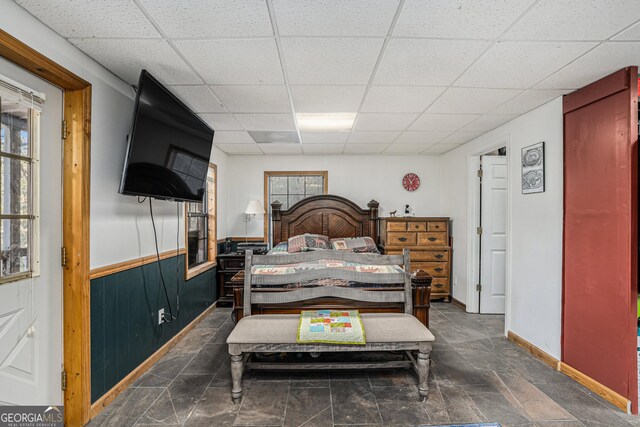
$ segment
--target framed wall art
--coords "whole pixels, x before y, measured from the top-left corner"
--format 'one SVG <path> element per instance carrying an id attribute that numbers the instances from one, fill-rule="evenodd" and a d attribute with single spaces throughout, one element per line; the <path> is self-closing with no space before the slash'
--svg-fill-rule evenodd
<path id="1" fill-rule="evenodd" d="M 527 194 L 540 193 L 545 191 L 545 167 L 544 142 L 540 142 L 523 148 L 521 153 L 522 175 L 522 193 Z"/>

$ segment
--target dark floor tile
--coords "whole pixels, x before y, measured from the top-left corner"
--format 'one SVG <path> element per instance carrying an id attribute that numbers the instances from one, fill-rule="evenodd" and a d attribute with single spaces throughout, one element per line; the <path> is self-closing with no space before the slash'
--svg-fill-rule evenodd
<path id="1" fill-rule="evenodd" d="M 374 387 L 373 389 L 377 404 L 383 420 L 383 425 L 402 425 L 411 426 L 430 423 L 430 418 L 426 411 L 426 404 L 420 401 L 418 391 L 416 387 Z"/>
<path id="2" fill-rule="evenodd" d="M 551 421 L 537 421 L 533 424 L 537 427 L 584 427 L 584 424 L 576 420 L 572 421 L 549 420 Z"/>
<path id="3" fill-rule="evenodd" d="M 205 343 L 206 343 L 214 336 L 215 332 L 208 329 L 202 328 L 195 328 L 186 335 L 171 351 L 173 352 L 188 353 L 195 353 L 199 352 Z"/>
<path id="4" fill-rule="evenodd" d="M 122 427 L 133 426 L 136 422 L 162 393 L 164 388 L 130 388 L 119 395 L 114 402 L 90 422 L 90 427 Z"/>
<path id="5" fill-rule="evenodd" d="M 183 373 L 178 375 L 168 388 L 172 404 L 179 422 L 183 423 L 197 404 L 214 375 L 200 374 L 187 374 Z"/>
<path id="6" fill-rule="evenodd" d="M 368 379 L 335 380 L 331 379 L 331 393 L 334 423 L 337 424 L 381 424 L 381 417 L 377 407 L 374 395 Z"/>
<path id="7" fill-rule="evenodd" d="M 480 384 L 486 382 L 486 378 L 482 375 L 481 371 L 473 366 L 467 361 L 461 355 L 458 351 L 450 350 L 445 351 L 433 352 L 431 356 L 432 360 L 437 364 L 439 372 L 447 379 L 454 383 L 459 385 Z"/>
<path id="8" fill-rule="evenodd" d="M 170 425 L 181 424 L 174 409 L 169 391 L 165 389 L 155 402 L 152 404 L 142 416 L 138 422 L 138 424 L 151 425 L 149 424 L 164 425 Z"/>
<path id="9" fill-rule="evenodd" d="M 164 356 L 134 383 L 133 387 L 166 387 L 185 367 L 191 360 L 195 356 L 191 353 L 169 352 Z"/>
<path id="10" fill-rule="evenodd" d="M 328 371 L 291 371 L 290 384 L 291 388 L 326 388 L 330 387 L 330 377 Z"/>
<path id="11" fill-rule="evenodd" d="M 417 386 L 418 381 L 414 370 L 404 369 L 402 370 L 372 370 L 368 371 L 368 374 L 371 385 L 375 387 L 380 386 Z"/>
<path id="12" fill-rule="evenodd" d="M 429 393 L 427 401 L 425 403 L 425 409 L 430 419 L 433 424 L 444 424 L 449 423 L 450 419 L 448 414 L 446 405 L 441 392 L 440 391 L 440 384 L 433 382 L 429 386 Z"/>
<path id="13" fill-rule="evenodd" d="M 520 412 L 520 408 L 513 405 L 499 393 L 495 392 L 467 393 L 476 406 L 488 421 L 496 421 L 504 425 L 522 425 L 529 424 L 532 422 Z"/>
<path id="14" fill-rule="evenodd" d="M 185 427 L 232 426 L 240 407 L 240 403 L 234 403 L 229 391 L 222 388 L 207 388 L 197 405 L 185 423 Z"/>
<path id="15" fill-rule="evenodd" d="M 487 421 L 475 404 L 464 391 L 463 387 L 455 386 L 453 384 L 446 382 L 441 382 L 439 385 L 439 391 L 441 392 L 447 413 L 452 423 L 461 423 L 482 422 Z"/>
<path id="16" fill-rule="evenodd" d="M 289 388 L 288 382 L 251 382 L 248 388 L 244 390 L 244 397 L 238 414 L 236 418 L 235 425 L 280 425 L 284 422 L 285 410 Z"/>
<path id="17" fill-rule="evenodd" d="M 330 388 L 298 388 L 290 391 L 286 407 L 286 416 L 284 422 L 284 426 L 289 427 L 299 426 L 312 427 L 314 426 L 321 427 L 332 425 L 331 396 Z"/>
<path id="18" fill-rule="evenodd" d="M 186 373 L 197 373 L 215 375 L 224 362 L 229 358 L 227 345 L 219 344 L 205 345 L 193 358 L 185 368 L 183 372 Z"/>

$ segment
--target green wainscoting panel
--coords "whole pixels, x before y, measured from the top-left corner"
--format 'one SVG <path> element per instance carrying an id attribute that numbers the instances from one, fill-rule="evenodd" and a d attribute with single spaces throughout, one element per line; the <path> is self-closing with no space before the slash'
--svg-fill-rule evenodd
<path id="1" fill-rule="evenodd" d="M 158 310 L 164 308 L 167 313 L 168 309 L 157 262 L 152 263 L 91 280 L 91 398 L 93 403 L 109 390 L 191 322 L 217 299 L 216 269 L 211 269 L 185 282 L 184 277 L 184 254 L 160 261 L 174 317 L 177 313 L 176 298 L 176 287 L 180 287 L 180 304 L 178 318 L 171 323 L 157 325 Z"/>

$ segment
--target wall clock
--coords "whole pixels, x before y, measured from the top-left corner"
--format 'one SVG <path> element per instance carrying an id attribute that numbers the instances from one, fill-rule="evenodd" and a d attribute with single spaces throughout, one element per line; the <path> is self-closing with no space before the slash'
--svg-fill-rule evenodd
<path id="1" fill-rule="evenodd" d="M 408 173 L 403 177 L 402 182 L 402 184 L 405 190 L 411 192 L 415 191 L 419 188 L 420 184 L 420 178 L 414 173 Z"/>

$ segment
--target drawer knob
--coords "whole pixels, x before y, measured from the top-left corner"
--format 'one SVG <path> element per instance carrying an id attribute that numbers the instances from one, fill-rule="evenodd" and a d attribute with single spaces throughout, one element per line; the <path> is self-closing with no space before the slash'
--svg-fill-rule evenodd
<path id="1" fill-rule="evenodd" d="M 435 237 L 429 237 L 428 240 L 432 242 L 436 241 L 438 239 Z"/>
<path id="2" fill-rule="evenodd" d="M 441 227 L 439 225 L 435 225 L 436 230 L 437 229 Z"/>
<path id="3" fill-rule="evenodd" d="M 443 268 L 438 267 L 434 269 L 436 272 L 440 272 L 443 271 Z"/>
<path id="4" fill-rule="evenodd" d="M 406 242 L 407 240 L 407 238 L 405 237 L 399 237 L 398 240 L 402 242 Z"/>
<path id="5" fill-rule="evenodd" d="M 241 262 L 240 265 L 240 267 L 244 267 L 244 262 Z"/>
<path id="6" fill-rule="evenodd" d="M 441 288 L 444 286 L 441 284 L 434 284 L 433 286 L 436 288 Z"/>
<path id="7" fill-rule="evenodd" d="M 443 255 L 441 254 L 437 254 L 436 253 L 435 258 L 440 259 L 444 258 L 443 257 Z"/>

